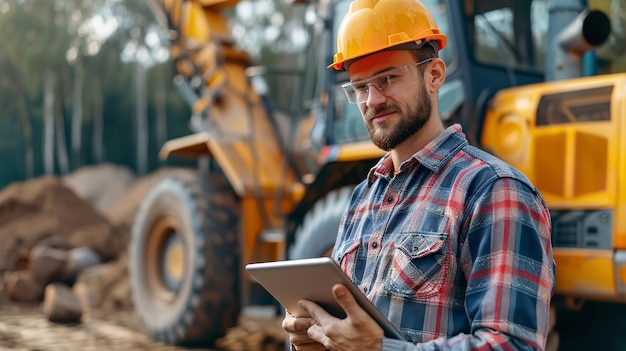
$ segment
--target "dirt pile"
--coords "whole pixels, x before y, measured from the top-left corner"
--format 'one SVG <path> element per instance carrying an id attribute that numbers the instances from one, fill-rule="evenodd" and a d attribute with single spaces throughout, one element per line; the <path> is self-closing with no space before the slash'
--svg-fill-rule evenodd
<path id="1" fill-rule="evenodd" d="M 128 167 L 117 165 L 110 163 L 104 163 L 99 165 L 87 166 L 80 168 L 63 178 L 63 182 L 77 195 L 82 199 L 88 202 L 97 210 L 104 213 L 116 203 L 120 197 L 124 196 L 129 188 L 133 186 L 138 177 Z"/>
<path id="2" fill-rule="evenodd" d="M 0 273 L 19 269 L 22 262 L 28 257 L 29 251 L 38 244 L 47 243 L 54 246 L 67 248 L 85 246 L 97 252 L 103 260 L 113 259 L 125 246 L 128 239 L 128 232 L 117 228 L 110 223 L 105 216 L 93 208 L 90 204 L 79 197 L 57 177 L 45 176 L 25 182 L 11 184 L 0 192 L 0 262 Z"/>
<path id="3" fill-rule="evenodd" d="M 8 293 L 7 284 L 12 281 L 13 287 L 18 286 L 17 292 L 26 295 L 38 296 L 43 286 L 33 287 L 28 275 L 43 276 L 49 279 L 38 283 L 46 284 L 62 272 L 49 272 L 51 262 L 56 266 L 71 265 L 71 250 L 78 248 L 87 248 L 94 251 L 106 269 L 94 269 L 84 273 L 88 276 L 96 274 L 97 279 L 87 278 L 92 283 L 80 285 L 78 291 L 87 296 L 105 295 L 97 299 L 87 298 L 91 301 L 99 301 L 105 306 L 130 307 L 130 301 L 127 278 L 127 248 L 134 217 L 142 200 L 153 184 L 164 176 L 174 174 L 180 177 L 193 176 L 194 170 L 175 168 L 163 168 L 140 178 L 125 167 L 107 163 L 100 165 L 84 167 L 64 177 L 45 176 L 22 182 L 13 183 L 0 191 L 0 297 Z M 58 252 L 53 255 L 62 257 L 36 257 L 35 252 L 40 252 L 42 247 L 46 253 L 59 249 L 66 252 Z M 13 273 L 30 270 L 29 274 L 16 277 Z M 47 267 L 33 267 L 33 263 L 40 263 Z"/>
<path id="4" fill-rule="evenodd" d="M 38 245 L 42 245 L 65 249 L 80 247 L 88 247 L 95 251 L 104 262 L 117 259 L 121 253 L 126 251 L 135 214 L 143 198 L 152 185 L 163 176 L 173 174 L 184 177 L 194 174 L 192 170 L 171 168 L 163 168 L 143 177 L 137 177 L 125 167 L 105 163 L 101 165 L 82 168 L 63 178 L 52 176 L 45 176 L 22 182 L 15 182 L 0 191 L 0 277 L 6 272 L 24 269 L 28 263 L 31 250 Z"/>

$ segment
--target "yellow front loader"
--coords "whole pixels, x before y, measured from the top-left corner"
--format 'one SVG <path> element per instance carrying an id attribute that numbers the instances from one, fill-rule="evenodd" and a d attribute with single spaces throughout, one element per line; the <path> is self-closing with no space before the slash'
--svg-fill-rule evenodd
<path id="1" fill-rule="evenodd" d="M 191 107 L 194 134 L 168 141 L 162 148 L 160 157 L 187 157 L 198 161 L 198 168 L 178 173 L 160 180 L 145 197 L 136 216 L 130 244 L 129 267 L 132 296 L 136 313 L 147 334 L 157 340 L 173 344 L 211 343 L 235 325 L 242 309 L 250 305 L 273 304 L 266 292 L 246 275 L 243 269 L 246 263 L 300 257 L 314 257 L 324 255 L 332 249 L 340 218 L 353 188 L 382 154 L 369 140 L 356 106 L 347 110 L 334 89 L 341 79 L 335 72 L 326 76 L 325 62 L 330 46 L 332 28 L 316 27 L 311 30 L 312 44 L 306 55 L 311 61 L 305 66 L 295 67 L 289 56 L 277 67 L 257 67 L 252 56 L 237 46 L 230 30 L 228 13 L 239 1 L 210 0 L 154 0 L 149 3 L 157 18 L 170 37 L 170 57 L 176 73 L 174 82 Z M 282 108 L 275 102 L 282 98 L 294 103 L 294 107 Z M 321 19 L 327 4 L 318 3 L 316 10 Z M 327 129 L 326 119 L 335 121 L 335 129 Z M 291 4 L 295 8 L 306 8 L 307 4 Z M 270 94 L 272 85 L 278 86 L 276 94 Z"/>

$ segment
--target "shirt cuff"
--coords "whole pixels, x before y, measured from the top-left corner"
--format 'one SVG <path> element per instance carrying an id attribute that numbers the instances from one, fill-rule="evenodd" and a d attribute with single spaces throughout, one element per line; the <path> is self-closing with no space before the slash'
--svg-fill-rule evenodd
<path id="1" fill-rule="evenodd" d="M 382 340 L 381 351 L 417 351 L 424 349 L 418 345 L 413 344 L 406 341 L 384 337 Z"/>

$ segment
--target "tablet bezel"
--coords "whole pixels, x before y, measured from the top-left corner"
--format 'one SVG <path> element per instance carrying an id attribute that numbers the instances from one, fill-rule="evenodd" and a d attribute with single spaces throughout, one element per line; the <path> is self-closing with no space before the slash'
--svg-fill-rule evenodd
<path id="1" fill-rule="evenodd" d="M 298 301 L 302 299 L 310 300 L 318 304 L 331 314 L 338 318 L 345 318 L 345 313 L 337 303 L 332 294 L 332 286 L 338 283 L 344 284 L 351 292 L 357 302 L 381 327 L 387 337 L 404 340 L 403 336 L 399 331 L 351 281 L 340 268 L 338 264 L 330 257 L 313 258 L 255 263 L 248 264 L 245 268 L 252 277 L 262 286 L 291 314 L 297 317 L 305 317 L 309 315 L 298 306 Z"/>

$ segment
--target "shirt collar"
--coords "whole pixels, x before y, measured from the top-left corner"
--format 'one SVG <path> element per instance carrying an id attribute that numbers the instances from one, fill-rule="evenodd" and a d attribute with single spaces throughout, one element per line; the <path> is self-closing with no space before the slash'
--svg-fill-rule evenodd
<path id="1" fill-rule="evenodd" d="M 462 127 L 458 124 L 454 124 L 443 131 L 423 148 L 415 153 L 412 157 L 402 163 L 399 168 L 401 172 L 409 168 L 414 167 L 416 163 L 424 166 L 436 174 L 461 148 L 468 144 L 465 134 L 462 131 Z M 393 175 L 394 169 L 392 159 L 388 152 L 368 173 L 368 182 L 370 186 L 377 178 L 387 178 Z"/>

